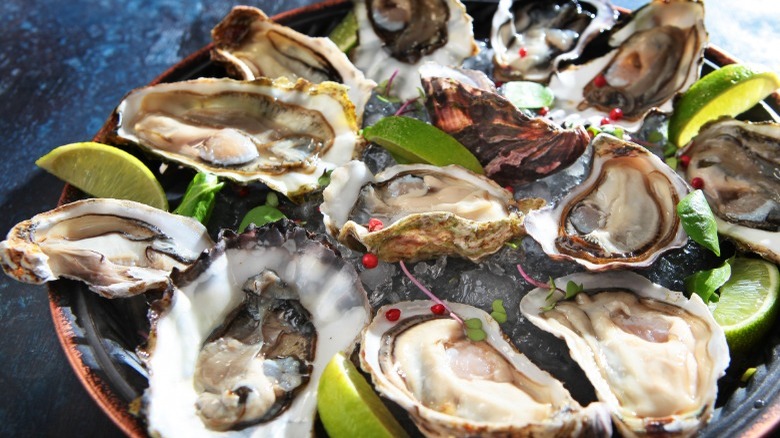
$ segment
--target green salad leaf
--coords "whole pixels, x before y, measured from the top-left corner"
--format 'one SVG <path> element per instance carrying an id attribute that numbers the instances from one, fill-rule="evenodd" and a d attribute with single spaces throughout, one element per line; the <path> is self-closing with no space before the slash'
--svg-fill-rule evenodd
<path id="1" fill-rule="evenodd" d="M 210 173 L 202 172 L 198 172 L 194 177 L 188 186 L 181 202 L 173 212 L 180 215 L 193 217 L 205 225 L 208 221 L 214 206 L 216 194 L 222 189 L 224 183 L 218 181 L 218 177 Z"/>

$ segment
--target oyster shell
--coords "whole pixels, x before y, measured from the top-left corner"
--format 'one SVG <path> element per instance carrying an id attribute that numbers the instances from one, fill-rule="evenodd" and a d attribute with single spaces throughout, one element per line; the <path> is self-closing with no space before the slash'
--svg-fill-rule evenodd
<path id="1" fill-rule="evenodd" d="M 560 382 L 534 364 L 506 340 L 497 322 L 485 312 L 467 305 L 447 303 L 463 319 L 479 318 L 488 337 L 482 342 L 471 341 L 465 335 L 462 327 L 453 319 L 431 314 L 431 301 L 411 301 L 392 304 L 401 311 L 401 319 L 392 323 L 382 316 L 375 317 L 362 336 L 360 358 L 362 368 L 371 375 L 375 387 L 383 395 L 406 409 L 423 434 L 435 436 L 611 436 L 611 424 L 608 414 L 599 402 L 582 409 Z M 379 309 L 376 315 L 384 315 L 389 306 Z"/>
<path id="2" fill-rule="evenodd" d="M 780 262 L 780 123 L 751 123 L 725 118 L 704 125 L 687 148 L 681 152 L 691 158 L 685 172 L 688 181 L 700 177 L 704 183 L 703 191 L 716 216 L 719 233 L 729 237 L 751 250 L 776 263 Z"/>
<path id="3" fill-rule="evenodd" d="M 617 13 L 606 0 L 567 0 L 545 1 L 539 0 L 525 1 L 501 0 L 492 21 L 490 44 L 494 50 L 494 76 L 500 81 L 528 80 L 546 83 L 562 61 L 575 59 L 579 57 L 587 43 L 597 36 L 603 31 L 612 27 L 616 21 Z M 524 56 L 519 54 L 520 49 L 525 49 Z"/>
<path id="4" fill-rule="evenodd" d="M 374 176 L 363 162 L 354 161 L 335 170 L 331 176 L 331 182 L 324 192 L 324 203 L 320 206 L 328 232 L 353 249 L 374 253 L 382 260 L 393 262 L 401 260 L 414 261 L 445 255 L 455 255 L 476 261 L 499 250 L 506 241 L 524 234 L 523 223 L 524 212 L 544 205 L 541 199 L 524 200 L 519 203 L 514 200 L 511 193 L 486 178 L 455 165 L 442 168 L 425 164 L 393 166 Z M 371 218 L 381 220 L 384 228 L 371 231 L 366 225 Z"/>
<path id="5" fill-rule="evenodd" d="M 713 318 L 708 308 L 696 293 L 688 300 L 680 292 L 672 292 L 632 272 L 620 271 L 597 274 L 575 274 L 555 280 L 560 286 L 570 281 L 583 285 L 584 290 L 571 301 L 561 301 L 563 294 L 557 291 L 551 299 L 557 302 L 552 310 L 541 310 L 548 305 L 548 289 L 534 289 L 521 300 L 520 311 L 535 325 L 565 340 L 574 359 L 595 387 L 598 398 L 609 406 L 616 425 L 624 436 L 657 435 L 691 436 L 708 421 L 712 414 L 717 392 L 717 380 L 724 374 L 729 362 L 729 351 L 723 331 Z"/>
<path id="6" fill-rule="evenodd" d="M 588 133 L 581 127 L 564 129 L 543 118 L 532 118 L 527 116 L 509 101 L 496 93 L 495 89 L 475 80 L 467 80 L 460 72 L 431 65 L 427 65 L 420 69 L 426 98 L 426 105 L 433 124 L 454 137 L 473 153 L 484 167 L 486 174 L 500 184 L 514 186 L 531 182 L 569 166 L 582 155 L 590 141 Z"/>
<path id="7" fill-rule="evenodd" d="M 540 244 L 545 252 L 552 258 L 573 260 L 590 270 L 597 271 L 627 267 L 647 267 L 663 252 L 683 245 L 689 240 L 676 213 L 676 205 L 689 191 L 688 185 L 661 160 L 641 146 L 601 133 L 592 142 L 594 152 L 590 173 L 586 180 L 571 191 L 554 207 L 528 213 L 525 223 L 527 233 Z"/>
<path id="8" fill-rule="evenodd" d="M 165 289 L 170 281 L 169 275 L 174 268 L 182 269 L 194 262 L 202 251 L 213 246 L 204 226 L 192 218 L 176 215 L 132 201 L 104 198 L 90 198 L 63 205 L 53 210 L 39 214 L 14 226 L 0 245 L 0 262 L 6 274 L 20 281 L 36 284 L 40 284 L 62 278 L 84 281 L 91 290 L 107 298 L 127 297 L 155 289 Z"/>
<path id="9" fill-rule="evenodd" d="M 424 63 L 429 61 L 449 66 L 459 66 L 465 58 L 478 54 L 479 50 L 473 35 L 472 19 L 466 12 L 465 6 L 458 0 L 414 0 L 402 2 L 388 2 L 376 0 L 357 0 L 354 9 L 359 26 L 358 45 L 351 54 L 354 64 L 370 78 L 378 82 L 386 81 L 395 74 L 391 93 L 404 100 L 418 97 L 419 78 L 417 70 Z"/>
<path id="10" fill-rule="evenodd" d="M 704 4 L 698 0 L 655 0 L 634 12 L 629 22 L 622 27 L 614 29 L 608 43 L 614 50 L 601 57 L 580 66 L 572 66 L 559 72 L 551 78 L 550 87 L 556 97 L 556 106 L 572 114 L 572 120 L 577 119 L 597 125 L 613 108 L 619 108 L 624 112 L 620 124 L 627 129 L 636 130 L 650 111 L 670 112 L 672 108 L 672 98 L 678 93 L 687 90 L 698 78 L 708 38 L 704 25 Z"/>
<path id="11" fill-rule="evenodd" d="M 145 360 L 149 373 L 149 388 L 144 396 L 149 432 L 153 436 L 222 436 L 224 429 L 241 436 L 308 436 L 312 434 L 316 407 L 317 383 L 325 366 L 336 352 L 351 350 L 370 317 L 368 299 L 355 270 L 326 244 L 290 222 L 283 220 L 262 228 L 251 228 L 240 236 L 226 230 L 216 245 L 187 270 L 177 275 L 169 297 L 155 305 L 150 350 Z"/>
<path id="12" fill-rule="evenodd" d="M 211 53 L 212 60 L 224 64 L 233 77 L 245 80 L 252 80 L 262 77 L 276 78 L 286 77 L 292 80 L 303 78 L 313 83 L 331 81 L 345 84 L 349 87 L 348 94 L 356 109 L 357 117 L 361 119 L 365 105 L 377 83 L 368 79 L 356 68 L 342 51 L 329 38 L 315 38 L 300 33 L 288 27 L 275 23 L 261 10 L 248 6 L 236 6 L 212 31 L 214 46 Z"/>
<path id="13" fill-rule="evenodd" d="M 132 91 L 117 108 L 119 119 L 117 137 L 134 142 L 162 158 L 240 182 L 260 181 L 292 199 L 320 187 L 316 181 L 325 172 L 352 159 L 362 146 L 353 104 L 348 99 L 345 86 L 330 82 L 312 84 L 302 79 L 292 82 L 285 78 L 244 81 L 203 78 L 182 82 L 158 84 Z"/>

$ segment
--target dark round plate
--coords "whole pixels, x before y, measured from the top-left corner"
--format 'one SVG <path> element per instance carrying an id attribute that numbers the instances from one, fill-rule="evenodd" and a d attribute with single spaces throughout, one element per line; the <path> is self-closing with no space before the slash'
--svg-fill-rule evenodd
<path id="1" fill-rule="evenodd" d="M 140 437 L 147 436 L 144 420 L 138 413 L 141 395 L 147 386 L 146 373 L 135 352 L 137 346 L 143 344 L 148 328 L 146 320 L 147 297 L 118 300 L 108 300 L 90 292 L 80 283 L 63 280 L 50 284 L 50 307 L 58 337 L 74 370 L 90 394 L 111 419 L 129 436 Z M 715 416 L 699 435 L 704 437 L 737 436 L 757 437 L 770 434 L 780 421 L 780 327 L 779 324 L 767 338 L 765 344 L 750 357 L 732 364 L 732 370 L 754 366 L 758 370 L 746 385 L 740 383 L 733 370 L 722 380 Z M 333 0 L 290 11 L 274 17 L 276 21 L 313 36 L 326 36 L 352 6 L 348 0 Z M 211 46 L 207 46 L 191 55 L 155 79 L 152 83 L 177 81 L 203 76 L 225 76 L 222 69 L 210 63 L 209 52 Z M 491 18 L 495 10 L 494 2 L 465 1 L 469 13 L 475 20 L 475 34 L 478 39 L 486 39 L 489 34 Z M 780 120 L 780 96 L 774 95 L 742 116 L 750 120 Z M 185 170 L 173 170 L 160 177 L 167 190 L 181 190 L 192 174 Z M 736 61 L 716 48 L 711 47 L 706 50 L 704 72 Z M 106 141 L 114 130 L 116 122 L 112 116 L 96 136 L 94 141 Z M 59 203 L 71 201 L 84 195 L 66 185 Z"/>

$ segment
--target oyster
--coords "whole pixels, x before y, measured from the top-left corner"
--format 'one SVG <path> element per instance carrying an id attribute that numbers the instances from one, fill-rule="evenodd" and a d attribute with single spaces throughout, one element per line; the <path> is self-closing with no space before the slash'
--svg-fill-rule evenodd
<path id="1" fill-rule="evenodd" d="M 479 50 L 473 35 L 472 18 L 467 15 L 465 7 L 459 0 L 415 0 L 400 2 L 389 2 L 377 0 L 357 0 L 354 9 L 359 26 L 358 45 L 351 54 L 354 64 L 370 78 L 378 82 L 386 80 L 393 76 L 392 94 L 404 100 L 418 97 L 419 78 L 417 70 L 424 63 L 429 61 L 450 66 L 460 65 L 464 59 L 477 54 Z"/>
<path id="2" fill-rule="evenodd" d="M 719 233 L 732 238 L 749 249 L 776 263 L 780 262 L 780 123 L 750 123 L 726 118 L 706 124 L 687 148 L 681 152 L 691 158 L 685 171 L 686 179 L 700 178 L 704 183 L 703 191 L 716 216 Z"/>
<path id="3" fill-rule="evenodd" d="M 91 198 L 63 205 L 53 210 L 39 214 L 14 226 L 0 245 L 0 262 L 6 274 L 20 281 L 37 284 L 65 278 L 83 281 L 94 291 L 107 298 L 127 297 L 155 289 L 165 289 L 170 281 L 169 275 L 174 268 L 182 269 L 195 261 L 200 253 L 213 245 L 204 226 L 192 218 L 176 215 L 132 201 L 103 198 Z"/>
<path id="4" fill-rule="evenodd" d="M 538 242 L 551 258 L 574 260 L 590 270 L 598 271 L 626 267 L 647 267 L 664 251 L 682 246 L 689 240 L 676 213 L 676 205 L 689 191 L 688 185 L 661 160 L 641 146 L 601 133 L 592 141 L 594 151 L 590 173 L 586 180 L 571 191 L 554 207 L 528 213 L 525 224 L 528 234 Z"/>
<path id="5" fill-rule="evenodd" d="M 607 117 L 612 109 L 619 108 L 624 112 L 620 124 L 629 130 L 636 130 L 651 110 L 670 112 L 672 108 L 672 99 L 677 93 L 685 91 L 698 77 L 708 39 L 704 24 L 704 3 L 697 0 L 655 0 L 634 12 L 628 23 L 623 27 L 614 29 L 608 43 L 614 50 L 581 66 L 572 66 L 561 71 L 551 78 L 550 87 L 556 97 L 556 105 L 576 117 L 597 125 L 602 118 Z"/>
<path id="6" fill-rule="evenodd" d="M 302 79 L 292 82 L 285 78 L 271 79 L 263 78 L 252 81 L 204 78 L 188 81 L 153 85 L 130 92 L 117 109 L 119 120 L 117 134 L 119 138 L 137 143 L 145 149 L 163 158 L 240 182 L 260 181 L 291 199 L 318 188 L 318 178 L 325 172 L 352 159 L 362 146 L 353 105 L 346 96 L 346 86 L 329 82 L 314 85 Z"/>
<path id="7" fill-rule="evenodd" d="M 522 299 L 520 308 L 524 316 L 537 326 L 565 340 L 574 359 L 594 386 L 599 399 L 608 405 L 616 425 L 624 436 L 650 435 L 687 436 L 694 434 L 711 417 L 717 393 L 717 380 L 724 374 L 729 362 L 729 351 L 723 331 L 713 318 L 708 308 L 696 293 L 688 300 L 680 292 L 672 292 L 632 272 L 620 271 L 598 274 L 575 274 L 555 280 L 560 286 L 570 281 L 583 285 L 584 290 L 571 301 L 561 301 L 563 294 L 557 291 L 552 298 L 555 305 L 552 310 L 541 310 L 548 305 L 549 289 L 534 289 Z"/>
<path id="8" fill-rule="evenodd" d="M 358 119 L 362 118 L 363 110 L 376 83 L 366 79 L 362 72 L 358 70 L 341 50 L 329 38 L 315 38 L 300 33 L 288 27 L 275 23 L 257 8 L 246 6 L 237 6 L 211 31 L 214 44 L 211 55 L 213 61 L 223 63 L 234 78 L 251 80 L 263 77 L 275 78 L 286 77 L 293 80 L 303 78 L 313 83 L 331 81 L 345 84 L 349 87 L 348 96 L 355 106 Z"/>
<path id="9" fill-rule="evenodd" d="M 335 170 L 331 176 L 331 182 L 324 192 L 324 202 L 321 209 L 328 232 L 353 249 L 374 253 L 382 260 L 393 262 L 401 260 L 414 261 L 445 255 L 455 255 L 476 261 L 499 250 L 506 241 L 522 235 L 524 213 L 543 204 L 543 200 L 533 199 L 516 202 L 511 193 L 486 178 L 454 165 L 442 168 L 423 164 L 393 166 L 374 176 L 363 162 L 354 161 Z M 373 231 L 366 226 L 371 218 L 383 222 L 383 228 Z"/>
<path id="10" fill-rule="evenodd" d="M 532 118 L 527 116 L 509 101 L 481 82 L 466 79 L 460 72 L 427 65 L 420 69 L 426 98 L 426 105 L 433 124 L 454 137 L 473 153 L 484 167 L 486 174 L 500 184 L 513 186 L 528 183 L 567 167 L 582 155 L 590 141 L 588 133 L 581 127 L 564 129 L 543 118 Z"/>
<path id="11" fill-rule="evenodd" d="M 362 368 L 370 374 L 377 391 L 407 410 L 421 431 L 428 436 L 610 436 L 611 424 L 604 406 L 597 402 L 583 409 L 570 395 L 560 382 L 534 364 L 507 341 L 495 320 L 481 310 L 466 305 L 449 303 L 450 308 L 464 319 L 479 318 L 488 337 L 483 341 L 475 342 L 468 339 L 459 323 L 452 319 L 431 314 L 431 301 L 396 302 L 392 307 L 401 310 L 401 319 L 393 323 L 382 317 L 375 317 L 362 336 L 360 358 Z M 383 315 L 388 308 L 381 308 L 376 314 Z"/>
<path id="12" fill-rule="evenodd" d="M 501 0 L 492 21 L 491 36 L 491 45 L 494 50 L 494 76 L 500 81 L 525 80 L 547 82 L 562 61 L 575 59 L 579 57 L 587 43 L 597 36 L 603 31 L 612 27 L 616 21 L 617 13 L 606 0 L 567 0 L 545 1 L 538 0 L 526 1 Z"/>
<path id="13" fill-rule="evenodd" d="M 326 364 L 335 353 L 351 349 L 371 316 L 366 294 L 354 269 L 323 242 L 315 239 L 303 229 L 283 220 L 262 228 L 251 228 L 240 236 L 226 230 L 217 245 L 174 279 L 176 286 L 168 298 L 156 304 L 150 348 L 145 360 L 149 373 L 149 387 L 144 397 L 150 436 L 216 436 L 227 430 L 240 431 L 235 435 L 274 436 L 308 436 L 312 434 L 315 416 L 317 383 Z"/>

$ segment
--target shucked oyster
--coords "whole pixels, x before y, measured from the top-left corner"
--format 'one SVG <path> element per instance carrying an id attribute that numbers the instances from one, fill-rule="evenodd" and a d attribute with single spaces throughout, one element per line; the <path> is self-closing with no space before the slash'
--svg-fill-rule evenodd
<path id="1" fill-rule="evenodd" d="M 354 161 L 335 170 L 331 176 L 331 182 L 324 192 L 324 202 L 321 207 L 328 232 L 353 249 L 371 252 L 383 260 L 392 262 L 400 260 L 413 261 L 445 255 L 456 255 L 476 261 L 499 250 L 505 242 L 523 234 L 523 216 L 529 209 L 540 207 L 544 202 L 538 199 L 524 200 L 518 204 L 509 192 L 488 179 L 458 166 L 439 167 L 421 164 L 392 166 L 374 177 L 363 162 Z M 384 226 L 379 230 L 371 230 L 367 225 L 371 219 L 380 220 Z"/>
<path id="2" fill-rule="evenodd" d="M 551 299 L 557 302 L 552 310 L 542 310 L 549 305 L 547 289 L 534 289 L 521 300 L 521 312 L 535 325 L 565 340 L 574 359 L 594 386 L 599 399 L 608 405 L 617 426 L 624 436 L 690 436 L 708 421 L 712 414 L 717 392 L 717 381 L 724 373 L 729 363 L 729 351 L 723 331 L 713 318 L 708 308 L 696 293 L 688 300 L 681 293 L 670 291 L 632 272 L 620 271 L 600 274 L 576 274 L 555 280 L 555 284 L 564 285 L 571 281 L 582 285 L 585 290 L 569 301 L 560 301 L 563 295 L 557 291 Z"/>
<path id="3" fill-rule="evenodd" d="M 370 310 L 366 295 L 355 270 L 324 243 L 285 220 L 237 235 L 227 230 L 213 249 L 204 253 L 196 263 L 176 277 L 170 297 L 156 305 L 149 353 L 146 362 L 149 372 L 149 387 L 144 397 L 150 435 L 167 437 L 222 436 L 226 430 L 233 436 L 312 436 L 315 415 L 317 384 L 327 362 L 339 351 L 350 351 L 369 319 Z"/>
<path id="4" fill-rule="evenodd" d="M 429 61 L 448 66 L 459 66 L 464 59 L 477 54 L 478 49 L 473 36 L 472 18 L 467 15 L 465 7 L 459 0 L 414 0 L 397 2 L 378 0 L 356 0 L 354 9 L 359 27 L 359 44 L 351 54 L 354 64 L 370 78 L 378 82 L 386 81 L 397 72 L 393 80 L 392 93 L 403 100 L 418 97 L 419 77 L 417 71 L 422 64 Z"/>
<path id="5" fill-rule="evenodd" d="M 539 0 L 525 1 L 501 0 L 492 21 L 491 36 L 491 45 L 494 50 L 494 76 L 501 81 L 524 80 L 547 82 L 561 61 L 578 58 L 588 42 L 615 23 L 617 13 L 606 0 Z"/>
<path id="6" fill-rule="evenodd" d="M 580 66 L 571 66 L 551 78 L 550 87 L 556 97 L 556 105 L 586 120 L 597 124 L 600 119 L 606 117 L 612 109 L 619 108 L 624 112 L 620 125 L 632 130 L 638 128 L 647 113 L 653 109 L 668 113 L 672 108 L 672 99 L 677 93 L 685 91 L 699 76 L 699 72 L 708 38 L 704 25 L 704 3 L 698 0 L 654 0 L 647 5 L 635 11 L 627 24 L 613 32 L 608 43 L 614 50 L 603 56 Z"/>
<path id="7" fill-rule="evenodd" d="M 292 80 L 303 78 L 313 83 L 331 81 L 345 84 L 349 87 L 348 96 L 355 106 L 358 119 L 362 119 L 363 109 L 377 83 L 366 79 L 362 72 L 357 69 L 340 49 L 329 38 L 315 38 L 300 33 L 288 27 L 273 22 L 259 9 L 247 6 L 237 6 L 211 31 L 215 46 L 212 50 L 212 60 L 225 64 L 234 77 L 245 80 L 251 80 L 263 77 L 275 78 L 286 77 Z"/>
<path id="8" fill-rule="evenodd" d="M 582 155 L 590 141 L 590 137 L 582 127 L 564 129 L 543 118 L 532 118 L 525 115 L 509 101 L 496 93 L 495 89 L 466 76 L 468 71 L 444 68 L 429 63 L 420 69 L 426 100 L 426 105 L 433 124 L 454 137 L 473 153 L 484 167 L 487 176 L 503 185 L 525 184 L 565 168 Z"/>
<path id="9" fill-rule="evenodd" d="M 132 296 L 153 289 L 164 289 L 170 281 L 169 276 L 173 268 L 182 269 L 194 261 L 202 251 L 214 245 L 204 226 L 192 218 L 176 215 L 132 201 L 102 198 L 91 198 L 63 205 L 51 211 L 39 214 L 18 224 L 10 230 L 5 241 L 0 242 L 0 262 L 8 275 L 18 280 L 35 284 L 66 278 L 83 281 L 94 291 L 108 298 Z"/>
<path id="10" fill-rule="evenodd" d="M 780 123 L 751 123 L 725 118 L 705 125 L 683 153 L 691 158 L 685 172 L 689 183 L 694 177 L 703 180 L 703 191 L 716 216 L 719 232 L 776 263 L 780 263 Z"/>
<path id="11" fill-rule="evenodd" d="M 330 82 L 312 84 L 302 79 L 292 82 L 285 78 L 271 79 L 263 78 L 252 81 L 204 78 L 182 82 L 158 84 L 132 91 L 118 107 L 119 122 L 117 134 L 120 138 L 137 143 L 145 149 L 164 158 L 240 182 L 261 181 L 273 189 L 292 198 L 318 188 L 317 180 L 325 172 L 352 159 L 363 143 L 357 133 L 358 127 L 353 105 L 348 99 L 345 86 Z"/>
<path id="12" fill-rule="evenodd" d="M 534 364 L 507 341 L 495 320 L 481 310 L 466 305 L 449 303 L 450 308 L 464 319 L 479 318 L 488 337 L 483 341 L 475 342 L 467 338 L 462 327 L 453 319 L 432 314 L 429 300 L 394 303 L 393 308 L 400 310 L 401 319 L 393 323 L 380 316 L 376 317 L 363 333 L 360 355 L 362 369 L 371 374 L 376 390 L 408 411 L 422 433 L 428 436 L 611 436 L 611 423 L 604 405 L 596 403 L 582 409 L 560 382 Z M 376 315 L 384 315 L 387 308 L 380 308 Z"/>
<path id="13" fill-rule="evenodd" d="M 689 191 L 687 184 L 661 160 L 642 147 L 602 133 L 592 141 L 594 152 L 590 174 L 586 180 L 572 190 L 555 207 L 528 213 L 525 224 L 529 235 L 539 242 L 545 252 L 553 258 L 571 259 L 594 271 L 630 267 L 647 267 L 664 251 L 683 246 L 688 238 L 676 213 L 676 205 Z"/>

